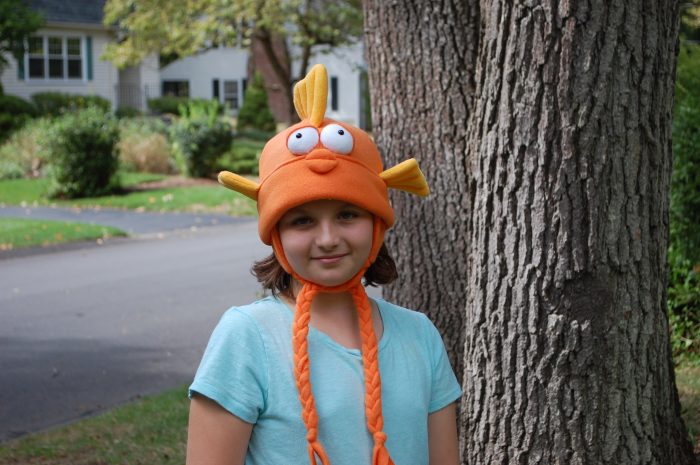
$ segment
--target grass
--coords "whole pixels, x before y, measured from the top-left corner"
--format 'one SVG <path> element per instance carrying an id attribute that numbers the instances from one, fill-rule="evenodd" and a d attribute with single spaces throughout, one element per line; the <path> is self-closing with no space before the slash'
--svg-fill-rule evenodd
<path id="1" fill-rule="evenodd" d="M 31 435 L 0 445 L 0 465 L 18 464 L 35 465 L 158 465 L 181 464 L 185 462 L 186 433 L 189 403 L 184 386 L 155 396 L 150 396 L 117 408 L 101 415 L 41 433 Z"/>
<path id="2" fill-rule="evenodd" d="M 184 463 L 188 403 L 185 386 L 154 396 L 148 397 L 131 404 L 117 408 L 107 413 L 46 432 L 17 439 L 0 446 L 0 465 L 20 464 L 35 465 L 96 465 L 129 464 L 167 465 L 175 463 Z M 680 366 L 676 371 L 676 377 L 686 423 L 697 439 L 700 432 L 700 366 Z"/>
<path id="3" fill-rule="evenodd" d="M 0 250 L 5 250 L 37 246 L 46 246 L 73 241 L 103 239 L 116 236 L 126 236 L 126 233 L 118 229 L 104 226 L 70 222 L 13 218 L 0 218 Z"/>
<path id="4" fill-rule="evenodd" d="M 20 179 L 0 181 L 0 204 L 8 205 L 39 206 L 51 205 L 68 207 L 75 206 L 83 208 L 94 207 L 101 207 L 131 209 L 141 211 L 178 211 L 220 213 L 235 216 L 254 216 L 256 212 L 255 203 L 242 195 L 216 185 L 208 186 L 175 187 L 143 191 L 132 191 L 122 194 L 71 200 L 57 200 L 47 199 L 44 195 L 47 183 L 46 179 Z M 132 187 L 140 183 L 164 179 L 166 176 L 138 173 L 126 173 L 122 175 L 123 187 Z"/>
<path id="5" fill-rule="evenodd" d="M 696 454 L 700 452 L 700 364 L 696 363 L 681 366 L 676 369 L 676 379 L 682 410 L 682 414 L 690 435 L 694 440 Z"/>

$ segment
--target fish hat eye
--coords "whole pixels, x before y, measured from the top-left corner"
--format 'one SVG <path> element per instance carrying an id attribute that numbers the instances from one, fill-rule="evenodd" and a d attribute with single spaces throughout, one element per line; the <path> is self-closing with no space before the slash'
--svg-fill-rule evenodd
<path id="1" fill-rule="evenodd" d="M 333 152 L 341 154 L 347 154 L 351 152 L 353 148 L 353 138 L 351 132 L 338 124 L 329 124 L 322 129 L 320 137 L 323 145 Z"/>
<path id="2" fill-rule="evenodd" d="M 296 155 L 303 155 L 309 152 L 318 144 L 319 136 L 317 129 L 313 127 L 304 127 L 296 130 L 290 135 L 287 141 L 287 146 L 290 152 Z"/>

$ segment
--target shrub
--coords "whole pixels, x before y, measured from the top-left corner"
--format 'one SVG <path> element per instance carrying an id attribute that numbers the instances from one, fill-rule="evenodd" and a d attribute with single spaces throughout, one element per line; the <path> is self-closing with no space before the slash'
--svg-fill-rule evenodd
<path id="1" fill-rule="evenodd" d="M 0 179 L 7 179 L 25 177 L 40 177 L 49 159 L 49 144 L 47 138 L 47 133 L 50 123 L 50 119 L 42 118 L 30 121 L 23 127 L 12 134 L 0 148 Z"/>
<path id="2" fill-rule="evenodd" d="M 672 246 L 669 252 L 670 271 L 669 276 L 668 305 L 672 349 L 674 358 L 678 362 L 685 359 L 700 359 L 700 270 L 694 269 L 692 263 L 674 251 Z"/>
<path id="3" fill-rule="evenodd" d="M 37 115 L 37 109 L 29 102 L 17 96 L 0 94 L 0 142 L 6 139 L 12 132 L 17 130 L 23 126 L 28 121 Z"/>
<path id="4" fill-rule="evenodd" d="M 144 114 L 139 110 L 129 106 L 120 106 L 115 112 L 115 116 L 120 119 L 125 118 L 132 118 L 141 116 Z"/>
<path id="5" fill-rule="evenodd" d="M 224 154 L 220 160 L 219 170 L 229 170 L 239 174 L 247 174 L 258 175 L 259 155 L 262 149 L 252 145 L 250 142 L 236 138 L 233 142 L 231 149 Z"/>
<path id="6" fill-rule="evenodd" d="M 255 129 L 263 131 L 274 131 L 276 127 L 275 121 L 269 107 L 267 93 L 265 89 L 264 82 L 260 74 L 256 72 L 246 90 L 241 108 L 238 114 L 237 130 L 250 129 Z"/>
<path id="7" fill-rule="evenodd" d="M 148 106 L 151 111 L 156 114 L 171 114 L 178 115 L 179 113 L 178 107 L 183 104 L 187 104 L 190 99 L 186 97 L 165 96 L 160 98 L 148 99 Z"/>
<path id="8" fill-rule="evenodd" d="M 131 171 L 168 174 L 174 172 L 176 168 L 167 137 L 167 130 L 163 122 L 155 118 L 140 117 L 120 120 L 120 139 L 117 146 L 121 163 L 124 168 Z"/>
<path id="9" fill-rule="evenodd" d="M 95 196 L 106 194 L 118 188 L 117 170 L 118 162 L 116 147 L 119 135 L 119 130 L 115 117 L 99 108 L 89 107 L 78 112 L 65 114 L 53 122 L 48 135 L 51 146 L 49 177 L 49 194 L 53 197 L 73 198 Z"/>
<path id="10" fill-rule="evenodd" d="M 187 106 L 180 107 L 184 115 L 173 123 L 170 130 L 174 153 L 181 172 L 192 177 L 206 177 L 216 171 L 218 159 L 229 149 L 232 141 L 232 129 L 230 125 L 218 117 L 219 102 L 212 103 L 192 102 Z"/>
<path id="11" fill-rule="evenodd" d="M 41 115 L 50 116 L 58 116 L 64 113 L 92 107 L 98 107 L 105 113 L 111 111 L 111 103 L 106 99 L 100 96 L 92 95 L 71 94 L 58 92 L 41 92 L 32 95 L 32 100 Z"/>
<path id="12" fill-rule="evenodd" d="M 191 99 L 187 97 L 166 96 L 148 100 L 148 106 L 151 111 L 156 114 L 165 114 L 182 115 L 182 110 L 183 108 L 187 109 L 193 105 L 215 105 L 216 107 L 217 114 L 223 114 L 225 109 L 218 101 L 203 99 Z"/>

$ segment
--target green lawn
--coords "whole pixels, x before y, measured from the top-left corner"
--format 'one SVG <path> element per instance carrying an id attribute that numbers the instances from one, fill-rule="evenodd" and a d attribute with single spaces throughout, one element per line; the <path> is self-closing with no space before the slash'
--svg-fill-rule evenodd
<path id="1" fill-rule="evenodd" d="M 204 186 L 176 187 L 142 191 L 129 191 L 123 194 L 72 200 L 54 200 L 44 197 L 47 181 L 43 179 L 20 179 L 0 181 L 0 205 L 44 206 L 49 205 L 63 206 L 123 208 L 144 211 L 179 211 L 220 213 L 235 216 L 256 216 L 256 203 L 244 196 L 218 185 Z M 127 188 L 145 182 L 161 180 L 165 176 L 136 173 L 129 173 L 122 176 L 123 186 Z"/>
<path id="2" fill-rule="evenodd" d="M 35 465 L 93 465 L 132 464 L 155 465 L 183 464 L 185 455 L 187 415 L 189 403 L 186 397 L 186 388 L 182 387 L 123 406 L 104 414 L 45 432 L 17 439 L 0 446 L 0 465 L 20 464 Z M 685 366 L 677 369 L 677 381 L 683 407 L 683 415 L 697 441 L 700 434 L 700 366 Z"/>
<path id="3" fill-rule="evenodd" d="M 227 214 L 233 216 L 253 216 L 257 215 L 255 203 L 246 197 L 216 184 L 143 190 L 127 190 L 141 183 L 167 180 L 167 176 L 139 173 L 121 173 L 122 185 L 127 189 L 124 194 L 72 200 L 52 200 L 45 197 L 47 183 L 46 179 L 25 179 L 0 181 L 0 205 L 45 206 L 51 205 L 67 207 L 132 209 L 138 211 L 178 211 Z M 0 251 L 25 247 L 44 245 L 51 245 L 64 242 L 96 239 L 112 236 L 122 236 L 126 234 L 114 228 L 66 222 L 31 220 L 12 218 L 0 220 Z"/>
<path id="4" fill-rule="evenodd" d="M 0 251 L 35 246 L 47 246 L 67 242 L 75 241 L 105 239 L 116 236 L 126 236 L 125 232 L 115 228 L 97 225 L 59 221 L 40 220 L 20 218 L 0 218 Z"/>
<path id="5" fill-rule="evenodd" d="M 29 436 L 0 445 L 0 464 L 53 465 L 158 465 L 183 464 L 185 460 L 186 431 L 189 403 L 184 386 L 156 396 L 148 397 L 100 415 L 42 433 Z"/>

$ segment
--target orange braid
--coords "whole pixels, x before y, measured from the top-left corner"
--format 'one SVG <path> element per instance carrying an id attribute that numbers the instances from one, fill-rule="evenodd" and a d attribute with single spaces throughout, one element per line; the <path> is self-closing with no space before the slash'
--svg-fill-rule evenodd
<path id="1" fill-rule="evenodd" d="M 302 408 L 302 418 L 307 430 L 308 451 L 311 465 L 316 465 L 315 455 L 319 457 L 323 465 L 331 465 L 323 447 L 318 439 L 318 418 L 310 380 L 310 366 L 308 354 L 308 336 L 311 311 L 311 305 L 313 298 L 319 290 L 315 285 L 304 284 L 298 296 L 292 331 L 292 340 L 294 359 L 294 372 L 296 384 Z"/>
<path id="2" fill-rule="evenodd" d="M 382 411 L 381 386 L 378 358 L 378 345 L 372 319 L 372 312 L 366 292 L 362 285 L 357 285 L 350 290 L 357 310 L 360 326 L 365 387 L 365 409 L 368 429 L 373 434 L 374 446 L 372 460 L 372 465 L 394 465 L 385 446 L 387 437 L 383 430 L 384 421 Z"/>

